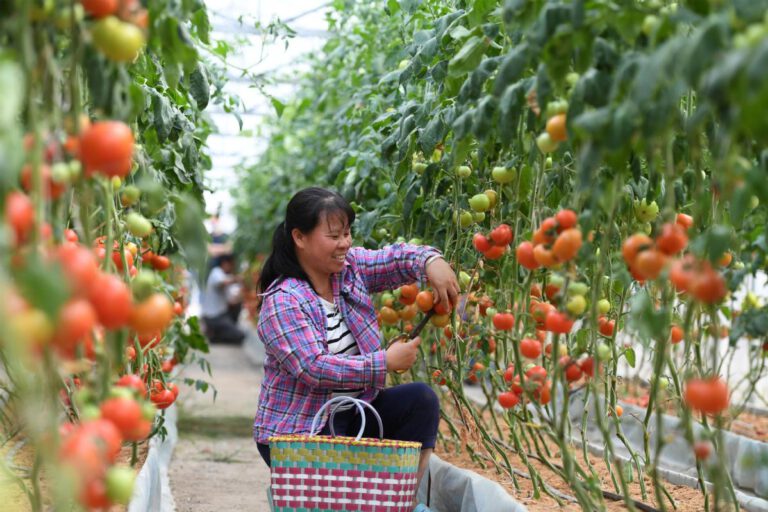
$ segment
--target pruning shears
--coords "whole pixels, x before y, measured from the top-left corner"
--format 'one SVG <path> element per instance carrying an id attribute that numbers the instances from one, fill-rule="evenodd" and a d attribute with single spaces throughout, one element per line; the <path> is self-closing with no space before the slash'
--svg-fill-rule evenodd
<path id="1" fill-rule="evenodd" d="M 391 340 L 388 346 L 392 346 L 395 342 L 404 342 L 412 340 L 416 338 L 424 328 L 435 313 L 434 308 L 426 313 L 422 319 L 413 329 L 410 333 L 404 333 L 397 336 Z M 407 370 L 395 370 L 395 373 L 402 374 Z"/>

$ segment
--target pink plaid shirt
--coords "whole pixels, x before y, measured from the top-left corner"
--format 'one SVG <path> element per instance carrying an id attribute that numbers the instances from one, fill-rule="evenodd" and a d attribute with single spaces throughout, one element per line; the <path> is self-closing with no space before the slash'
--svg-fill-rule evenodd
<path id="1" fill-rule="evenodd" d="M 256 331 L 266 348 L 263 381 L 253 428 L 254 440 L 260 443 L 268 443 L 269 436 L 277 434 L 309 433 L 314 415 L 330 397 L 333 389 L 365 389 L 359 398 L 370 402 L 385 385 L 387 372 L 381 334 L 376 321 L 376 311 L 370 294 L 393 289 L 404 284 L 425 279 L 425 265 L 428 258 L 441 253 L 430 247 L 395 243 L 377 251 L 354 247 L 348 252 L 344 270 L 332 276 L 334 298 L 351 333 L 359 345 L 360 355 L 334 355 L 329 353 L 326 338 L 326 314 L 319 298 L 308 283 L 300 279 L 288 278 L 274 282 L 264 295 Z M 321 424 L 327 421 L 327 413 Z"/>

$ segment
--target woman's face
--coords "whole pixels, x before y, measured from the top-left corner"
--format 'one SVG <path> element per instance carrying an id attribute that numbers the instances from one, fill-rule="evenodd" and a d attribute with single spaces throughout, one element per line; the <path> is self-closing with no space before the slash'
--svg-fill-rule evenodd
<path id="1" fill-rule="evenodd" d="M 346 255 L 352 245 L 351 229 L 345 214 L 329 214 L 331 215 L 322 214 L 317 226 L 309 233 L 305 234 L 297 229 L 293 229 L 293 235 L 301 260 L 302 266 L 308 267 L 318 273 L 329 274 L 337 273 L 343 270 Z"/>

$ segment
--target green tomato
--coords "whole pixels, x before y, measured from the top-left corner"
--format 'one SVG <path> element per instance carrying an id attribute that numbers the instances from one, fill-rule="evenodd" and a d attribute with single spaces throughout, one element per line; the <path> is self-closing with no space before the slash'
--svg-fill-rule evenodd
<path id="1" fill-rule="evenodd" d="M 464 271 L 460 271 L 459 276 L 459 282 L 462 288 L 465 290 L 469 287 L 471 280 L 471 276 L 467 273 Z"/>
<path id="2" fill-rule="evenodd" d="M 120 21 L 116 16 L 107 16 L 95 22 L 91 31 L 92 39 L 95 47 L 111 60 L 118 62 L 131 62 L 136 59 L 146 43 L 143 31 L 133 24 Z"/>
<path id="3" fill-rule="evenodd" d="M 54 16 L 54 25 L 61 30 L 67 30 L 71 28 L 72 18 L 69 6 L 64 7 L 59 9 Z M 79 23 L 83 21 L 85 14 L 84 9 L 81 3 L 76 3 L 71 7 L 73 7 L 75 23 Z"/>
<path id="4" fill-rule="evenodd" d="M 496 183 L 502 184 L 506 184 L 514 181 L 517 175 L 517 172 L 515 168 L 509 168 L 501 166 L 494 166 L 491 172 L 492 178 Z"/>
<path id="5" fill-rule="evenodd" d="M 106 493 L 110 500 L 119 504 L 128 504 L 132 496 L 135 480 L 135 473 L 133 469 L 126 467 L 121 467 L 115 466 L 108 469 L 105 476 Z"/>
<path id="6" fill-rule="evenodd" d="M 76 181 L 80 176 L 82 172 L 82 163 L 78 160 L 72 160 L 69 164 L 69 181 L 72 182 Z"/>
<path id="7" fill-rule="evenodd" d="M 131 234 L 137 237 L 142 238 L 147 237 L 152 231 L 152 225 L 150 221 L 140 214 L 136 212 L 131 212 L 126 217 L 126 224 Z"/>
<path id="8" fill-rule="evenodd" d="M 459 218 L 460 224 L 462 228 L 467 228 L 471 226 L 474 222 L 474 218 L 472 213 L 468 211 L 462 211 Z"/>
<path id="9" fill-rule="evenodd" d="M 575 295 L 569 299 L 566 305 L 566 308 L 569 313 L 574 316 L 579 316 L 585 312 L 587 306 L 587 302 L 583 295 Z"/>
<path id="10" fill-rule="evenodd" d="M 141 301 L 149 297 L 154 292 L 156 287 L 160 283 L 157 274 L 153 271 L 145 269 L 141 269 L 131 282 L 131 288 L 134 296 L 137 300 Z"/>
<path id="11" fill-rule="evenodd" d="M 395 300 L 395 296 L 391 293 L 390 292 L 386 292 L 381 295 L 381 299 L 382 303 L 386 303 L 391 302 Z"/>
<path id="12" fill-rule="evenodd" d="M 660 19 L 654 15 L 647 15 L 644 19 L 642 25 L 642 31 L 647 37 L 651 37 L 657 30 L 661 23 Z"/>
<path id="13" fill-rule="evenodd" d="M 611 304 L 609 300 L 603 298 L 598 301 L 597 305 L 597 309 L 599 313 L 604 315 L 611 311 Z"/>
<path id="14" fill-rule="evenodd" d="M 486 214 L 483 212 L 474 212 L 473 215 L 473 219 L 475 223 L 479 223 L 485 220 Z"/>
<path id="15" fill-rule="evenodd" d="M 471 167 L 464 165 L 458 167 L 456 173 L 457 171 L 458 176 L 463 179 L 468 178 L 472 173 Z"/>
<path id="16" fill-rule="evenodd" d="M 652 222 L 657 218 L 659 211 L 659 207 L 655 200 L 648 204 L 645 198 L 641 201 L 635 200 L 633 204 L 635 212 L 636 219 L 641 222 L 645 223 Z"/>
<path id="17" fill-rule="evenodd" d="M 388 231 L 384 228 L 383 227 L 377 229 L 372 232 L 372 238 L 377 241 L 379 242 L 383 240 L 389 235 Z"/>
<path id="18" fill-rule="evenodd" d="M 498 313 L 497 309 L 493 307 L 488 307 L 486 310 L 486 317 L 491 318 Z"/>
<path id="19" fill-rule="evenodd" d="M 422 162 L 417 162 L 412 164 L 412 169 L 416 174 L 421 175 L 424 173 L 428 166 L 426 163 Z"/>
<path id="20" fill-rule="evenodd" d="M 599 361 L 606 362 L 610 360 L 612 356 L 611 348 L 607 344 L 601 343 L 597 348 L 597 354 Z"/>
<path id="21" fill-rule="evenodd" d="M 552 157 L 548 156 L 545 160 L 544 168 L 545 170 L 549 170 L 552 169 L 553 165 L 553 161 Z"/>
<path id="22" fill-rule="evenodd" d="M 552 274 L 549 279 L 549 283 L 561 289 L 565 282 L 565 280 L 563 276 L 559 274 Z"/>
<path id="23" fill-rule="evenodd" d="M 669 385 L 669 379 L 665 377 L 662 376 L 658 381 L 659 390 L 664 391 L 668 389 Z"/>
<path id="24" fill-rule="evenodd" d="M 575 72 L 569 72 L 566 76 L 566 82 L 570 87 L 574 87 L 577 83 L 580 78 L 580 77 L 579 73 Z"/>
<path id="25" fill-rule="evenodd" d="M 398 70 L 402 70 L 406 68 L 410 63 L 410 60 L 406 59 L 404 59 L 400 61 L 398 65 Z"/>
<path id="26" fill-rule="evenodd" d="M 646 235 L 650 235 L 652 231 L 652 224 L 649 222 L 644 222 L 646 223 L 642 224 L 641 229 Z"/>
<path id="27" fill-rule="evenodd" d="M 559 145 L 556 141 L 552 140 L 549 133 L 543 132 L 537 137 L 536 142 L 537 146 L 542 153 L 547 154 L 553 152 L 557 149 Z"/>
<path id="28" fill-rule="evenodd" d="M 472 196 L 469 200 L 469 204 L 472 209 L 476 212 L 484 212 L 490 209 L 490 200 L 486 194 L 482 193 Z"/>
<path id="29" fill-rule="evenodd" d="M 587 293 L 589 289 L 588 285 L 582 282 L 574 282 L 569 285 L 568 290 L 568 296 L 583 296 Z"/>
<path id="30" fill-rule="evenodd" d="M 433 163 L 437 163 L 441 160 L 442 156 L 442 150 L 439 149 L 435 149 L 432 154 L 431 157 L 431 162 Z"/>
<path id="31" fill-rule="evenodd" d="M 423 241 L 422 239 L 418 238 L 412 238 L 406 243 L 413 245 L 422 245 Z"/>
<path id="32" fill-rule="evenodd" d="M 101 413 L 100 408 L 92 404 L 88 404 L 80 408 L 79 412 L 80 418 L 83 421 L 93 420 L 97 419 L 101 417 Z"/>
<path id="33" fill-rule="evenodd" d="M 58 162 L 53 164 L 51 168 L 51 177 L 53 182 L 61 184 L 66 184 L 71 182 L 72 178 L 70 171 L 70 167 L 68 163 Z"/>
<path id="34" fill-rule="evenodd" d="M 545 109 L 545 117 L 550 118 L 554 116 L 559 114 L 566 113 L 568 109 L 569 105 L 566 100 L 556 100 L 548 103 Z"/>
<path id="35" fill-rule="evenodd" d="M 758 197 L 753 195 L 750 199 L 750 208 L 753 209 L 757 208 L 759 206 L 760 202 Z"/>

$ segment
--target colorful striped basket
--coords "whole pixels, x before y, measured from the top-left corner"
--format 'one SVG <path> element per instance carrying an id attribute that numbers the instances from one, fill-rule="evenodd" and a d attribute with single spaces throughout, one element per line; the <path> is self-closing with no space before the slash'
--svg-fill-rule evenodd
<path id="1" fill-rule="evenodd" d="M 383 512 L 412 512 L 417 483 L 416 476 L 421 449 L 421 443 L 383 439 L 383 429 L 380 417 L 373 407 L 366 402 L 351 397 L 337 397 L 328 401 L 314 417 L 310 435 L 292 435 L 274 436 L 270 438 L 271 471 L 271 491 L 275 512 L 324 512 L 328 511 Z M 357 437 L 336 437 L 331 427 L 331 436 L 316 435 L 320 417 L 327 407 L 353 401 L 362 416 L 362 424 Z M 372 410 L 379 424 L 380 439 L 362 438 L 365 422 L 364 406 Z M 331 411 L 331 425 L 336 408 Z"/>

